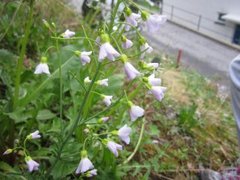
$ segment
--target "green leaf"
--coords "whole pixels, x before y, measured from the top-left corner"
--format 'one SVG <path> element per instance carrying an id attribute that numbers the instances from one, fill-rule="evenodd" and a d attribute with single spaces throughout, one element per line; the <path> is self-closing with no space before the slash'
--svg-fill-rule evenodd
<path id="1" fill-rule="evenodd" d="M 57 116 L 49 110 L 45 109 L 44 110 L 40 110 L 37 115 L 36 119 L 39 120 L 46 120 L 51 119 Z"/>
<path id="2" fill-rule="evenodd" d="M 5 171 L 3 172 L 7 172 L 16 173 L 18 171 L 16 171 L 8 164 L 2 161 L 0 161 L 0 170 Z"/>

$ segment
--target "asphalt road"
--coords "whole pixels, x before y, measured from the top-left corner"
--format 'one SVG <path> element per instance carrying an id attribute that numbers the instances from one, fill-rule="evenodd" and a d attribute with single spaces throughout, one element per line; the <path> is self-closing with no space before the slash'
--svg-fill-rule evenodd
<path id="1" fill-rule="evenodd" d="M 177 57 L 178 50 L 181 49 L 183 53 L 182 54 L 181 63 L 186 66 L 197 71 L 201 74 L 211 79 L 224 86 L 228 87 L 229 84 L 228 71 L 229 64 L 233 58 L 237 56 L 240 52 L 240 51 L 225 45 L 194 32 L 174 24 L 170 22 L 165 23 L 159 32 L 155 34 L 149 34 L 145 31 L 144 33 L 147 38 L 149 43 L 155 50 L 166 53 L 170 56 Z"/>

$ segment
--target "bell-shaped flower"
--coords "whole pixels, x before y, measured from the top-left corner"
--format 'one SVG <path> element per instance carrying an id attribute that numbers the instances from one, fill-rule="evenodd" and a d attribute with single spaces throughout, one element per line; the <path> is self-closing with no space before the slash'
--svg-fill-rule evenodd
<path id="1" fill-rule="evenodd" d="M 36 139 L 41 138 L 41 135 L 40 135 L 38 130 L 37 130 L 26 137 L 29 139 Z"/>
<path id="2" fill-rule="evenodd" d="M 142 52 L 143 52 L 141 56 L 142 59 L 145 55 L 145 53 L 151 53 L 153 50 L 154 49 L 150 46 L 149 45 L 146 41 L 145 43 L 140 46 L 141 53 Z"/>
<path id="3" fill-rule="evenodd" d="M 68 38 L 66 39 L 70 38 L 75 35 L 75 32 L 71 31 L 68 29 L 62 34 L 63 39 L 64 38 Z"/>
<path id="4" fill-rule="evenodd" d="M 98 62 L 102 62 L 105 58 L 107 58 L 112 61 L 116 60 L 114 59 L 116 58 L 120 56 L 120 55 L 116 49 L 110 44 L 110 39 L 108 35 L 109 34 L 102 34 L 100 37 L 101 43 L 102 43 L 100 47 L 98 60 L 100 61 Z"/>
<path id="5" fill-rule="evenodd" d="M 108 149 L 117 157 L 118 157 L 118 150 L 122 150 L 123 149 L 122 145 L 116 143 L 112 141 L 108 141 L 107 144 Z"/>
<path id="6" fill-rule="evenodd" d="M 108 79 L 106 78 L 107 79 L 98 80 L 96 83 L 101 86 L 108 86 Z"/>
<path id="7" fill-rule="evenodd" d="M 97 169 L 93 169 L 91 170 L 86 173 L 86 177 L 92 177 L 97 175 Z"/>
<path id="8" fill-rule="evenodd" d="M 125 125 L 118 130 L 118 134 L 119 138 L 127 144 L 131 143 L 130 142 L 130 137 L 129 136 L 132 130 L 132 129 L 125 124 Z"/>
<path id="9" fill-rule="evenodd" d="M 102 95 L 104 104 L 107 106 L 110 106 L 112 102 L 111 103 L 113 96 Z"/>
<path id="10" fill-rule="evenodd" d="M 164 98 L 164 92 L 166 91 L 166 87 L 160 86 L 152 86 L 150 90 L 150 93 L 154 95 L 157 100 L 160 101 Z"/>
<path id="11" fill-rule="evenodd" d="M 31 160 L 33 159 L 29 156 L 28 155 L 25 159 L 26 163 L 28 167 L 28 171 L 30 172 L 38 170 L 39 166 L 39 163 L 35 162 L 37 161 Z"/>
<path id="12" fill-rule="evenodd" d="M 92 54 L 92 51 L 87 52 L 85 51 L 84 51 L 80 53 L 80 57 L 82 64 L 83 65 L 87 65 L 85 64 L 90 63 L 91 59 L 89 56 Z"/>
<path id="13" fill-rule="evenodd" d="M 125 30 L 128 31 L 130 30 L 131 26 L 136 27 L 137 27 L 138 23 L 138 19 L 142 16 L 139 14 L 137 14 L 132 12 L 128 15 L 126 15 L 126 22 L 127 24 L 125 26 Z"/>
<path id="14" fill-rule="evenodd" d="M 107 122 L 109 119 L 109 117 L 100 117 L 102 118 L 98 119 L 98 123 L 100 123 Z"/>
<path id="15" fill-rule="evenodd" d="M 46 57 L 42 57 L 41 60 L 40 64 L 37 65 L 35 69 L 34 74 L 43 74 L 44 73 L 50 75 L 49 68 L 47 62 L 47 58 Z"/>
<path id="16" fill-rule="evenodd" d="M 166 15 L 152 14 L 154 15 L 149 15 L 146 21 L 145 20 L 146 27 L 147 25 L 147 30 L 151 33 L 153 33 L 159 31 L 159 28 L 160 30 L 162 24 L 163 24 L 167 21 L 167 17 Z"/>
<path id="17" fill-rule="evenodd" d="M 92 163 L 88 158 L 87 155 L 87 151 L 83 150 L 82 152 L 81 150 L 81 160 L 77 168 L 75 173 L 77 174 L 86 172 L 87 171 L 94 168 L 93 164 Z"/>
<path id="18" fill-rule="evenodd" d="M 107 58 L 112 61 L 116 60 L 114 59 L 116 58 L 120 56 L 120 55 L 112 45 L 108 42 L 105 43 L 100 46 L 99 58 L 98 58 L 101 63 L 105 58 Z"/>
<path id="19" fill-rule="evenodd" d="M 44 73 L 50 75 L 50 73 L 49 68 L 47 63 L 41 63 L 37 65 L 35 70 L 34 73 L 35 74 L 43 74 Z"/>
<path id="20" fill-rule="evenodd" d="M 146 65 L 150 68 L 157 69 L 159 67 L 159 63 L 146 63 Z"/>
<path id="21" fill-rule="evenodd" d="M 125 37 L 124 35 L 122 38 L 122 47 L 125 49 L 131 48 L 133 46 L 133 42 Z"/>
<path id="22" fill-rule="evenodd" d="M 138 118 L 143 116 L 145 111 L 144 110 L 144 109 L 139 106 L 135 105 L 131 102 L 129 100 L 128 104 L 130 108 L 129 112 L 131 120 L 132 121 L 134 121 Z"/>
<path id="23" fill-rule="evenodd" d="M 155 75 L 153 74 L 148 77 L 148 81 L 151 86 L 160 86 L 161 84 L 161 79 L 159 78 L 155 78 Z"/>
<path id="24" fill-rule="evenodd" d="M 84 83 L 87 84 L 92 82 L 89 77 L 88 75 L 84 80 Z"/>
<path id="25" fill-rule="evenodd" d="M 124 64 L 124 70 L 129 80 L 133 80 L 134 79 L 138 76 L 142 74 L 131 64 L 132 63 L 126 62 Z"/>

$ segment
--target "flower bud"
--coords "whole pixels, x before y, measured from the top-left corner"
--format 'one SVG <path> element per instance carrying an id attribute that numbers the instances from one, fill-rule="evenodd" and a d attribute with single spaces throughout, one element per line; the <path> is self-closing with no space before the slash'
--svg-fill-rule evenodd
<path id="1" fill-rule="evenodd" d="M 3 155 L 7 155 L 12 153 L 13 151 L 13 149 L 7 149 L 3 154 Z"/>
<path id="2" fill-rule="evenodd" d="M 146 21 L 148 18 L 148 13 L 146 11 L 142 11 L 141 16 L 141 18 L 144 20 L 142 21 Z"/>
<path id="3" fill-rule="evenodd" d="M 41 58 L 41 63 L 47 63 L 48 60 L 47 57 L 43 56 Z"/>
<path id="4" fill-rule="evenodd" d="M 120 56 L 120 60 L 124 63 L 127 62 L 128 58 L 125 54 L 123 54 Z"/>

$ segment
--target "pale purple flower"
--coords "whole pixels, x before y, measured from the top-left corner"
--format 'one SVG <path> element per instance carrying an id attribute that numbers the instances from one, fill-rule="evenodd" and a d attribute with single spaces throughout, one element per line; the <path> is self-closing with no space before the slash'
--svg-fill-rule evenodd
<path id="1" fill-rule="evenodd" d="M 110 106 L 111 105 L 111 101 L 113 97 L 114 96 L 109 96 L 103 95 L 103 101 L 106 106 Z"/>
<path id="2" fill-rule="evenodd" d="M 158 86 L 152 86 L 150 90 L 150 94 L 151 92 L 159 102 L 160 101 L 162 100 L 164 96 L 164 92 L 166 91 L 166 87 Z"/>
<path id="3" fill-rule="evenodd" d="M 118 134 L 119 138 L 127 144 L 131 143 L 130 142 L 130 137 L 129 136 L 132 130 L 132 129 L 125 124 L 125 125 L 118 130 Z"/>
<path id="4" fill-rule="evenodd" d="M 157 69 L 159 67 L 159 63 L 147 63 L 146 66 L 152 68 Z"/>
<path id="5" fill-rule="evenodd" d="M 88 75 L 84 80 L 85 85 L 86 84 L 91 83 L 91 81 Z"/>
<path id="6" fill-rule="evenodd" d="M 155 78 L 155 75 L 153 74 L 148 77 L 148 81 L 151 86 L 160 86 L 161 84 L 161 79 L 159 78 Z"/>
<path id="7" fill-rule="evenodd" d="M 138 19 L 142 16 L 138 14 L 132 12 L 129 16 L 126 16 L 126 22 L 129 23 L 125 25 L 125 30 L 128 31 L 130 30 L 131 26 L 136 27 L 138 24 Z"/>
<path id="8" fill-rule="evenodd" d="M 92 177 L 97 175 L 97 169 L 93 169 L 91 170 L 86 173 L 86 177 Z"/>
<path id="9" fill-rule="evenodd" d="M 133 42 L 131 40 L 127 39 L 122 43 L 122 47 L 125 49 L 131 48 L 133 46 Z"/>
<path id="10" fill-rule="evenodd" d="M 63 38 L 70 38 L 75 35 L 75 32 L 71 31 L 68 29 L 62 34 Z"/>
<path id="11" fill-rule="evenodd" d="M 125 62 L 124 65 L 124 70 L 128 78 L 128 79 L 133 80 L 134 79 L 141 74 L 131 63 L 127 62 Z"/>
<path id="12" fill-rule="evenodd" d="M 80 57 L 82 64 L 83 65 L 87 65 L 85 64 L 90 63 L 91 59 L 89 56 L 92 54 L 92 51 L 87 52 L 85 51 L 84 51 L 80 53 Z"/>
<path id="13" fill-rule="evenodd" d="M 139 106 L 137 106 L 133 104 L 132 104 L 130 108 L 129 114 L 130 112 L 131 121 L 134 121 L 138 118 L 143 116 L 144 114 L 144 109 Z"/>
<path id="14" fill-rule="evenodd" d="M 98 58 L 101 63 L 106 57 L 110 60 L 113 61 L 116 59 L 114 58 L 116 58 L 120 56 L 120 55 L 116 50 L 109 42 L 106 42 L 100 46 L 99 57 L 100 58 Z"/>
<path id="15" fill-rule="evenodd" d="M 41 63 L 37 65 L 35 70 L 34 73 L 35 74 L 43 74 L 44 73 L 50 75 L 49 68 L 47 63 Z"/>
<path id="16" fill-rule="evenodd" d="M 83 173 L 89 170 L 94 168 L 94 167 L 91 161 L 86 157 L 82 158 L 75 172 L 76 174 Z"/>
<path id="17" fill-rule="evenodd" d="M 108 79 L 106 78 L 107 79 L 98 80 L 96 83 L 99 85 L 104 86 L 108 86 Z"/>
<path id="18" fill-rule="evenodd" d="M 30 156 L 27 156 L 25 159 L 26 162 L 28 167 L 28 171 L 30 172 L 38 170 L 39 166 L 39 163 L 35 162 L 37 161 L 32 160 Z"/>
<path id="19" fill-rule="evenodd" d="M 41 135 L 40 135 L 38 130 L 36 130 L 36 131 L 32 133 L 29 135 L 28 136 L 29 139 L 36 139 L 41 138 Z"/>
<path id="20" fill-rule="evenodd" d="M 116 143 L 112 141 L 108 141 L 107 146 L 110 151 L 117 157 L 118 157 L 118 150 L 122 150 L 123 149 L 122 145 Z"/>
<path id="21" fill-rule="evenodd" d="M 165 15 L 153 14 L 155 15 L 150 15 L 145 22 L 146 25 L 149 32 L 152 33 L 156 32 L 160 29 L 161 25 L 165 23 L 167 20 L 167 16 Z"/>
<path id="22" fill-rule="evenodd" d="M 109 117 L 103 117 L 100 119 L 104 122 L 108 121 L 109 119 Z"/>
<path id="23" fill-rule="evenodd" d="M 142 53 L 141 57 L 142 59 L 145 55 L 145 53 L 151 53 L 153 50 L 154 49 L 150 46 L 149 45 L 147 42 L 146 43 L 140 46 L 140 50 L 142 51 L 146 51 Z"/>

